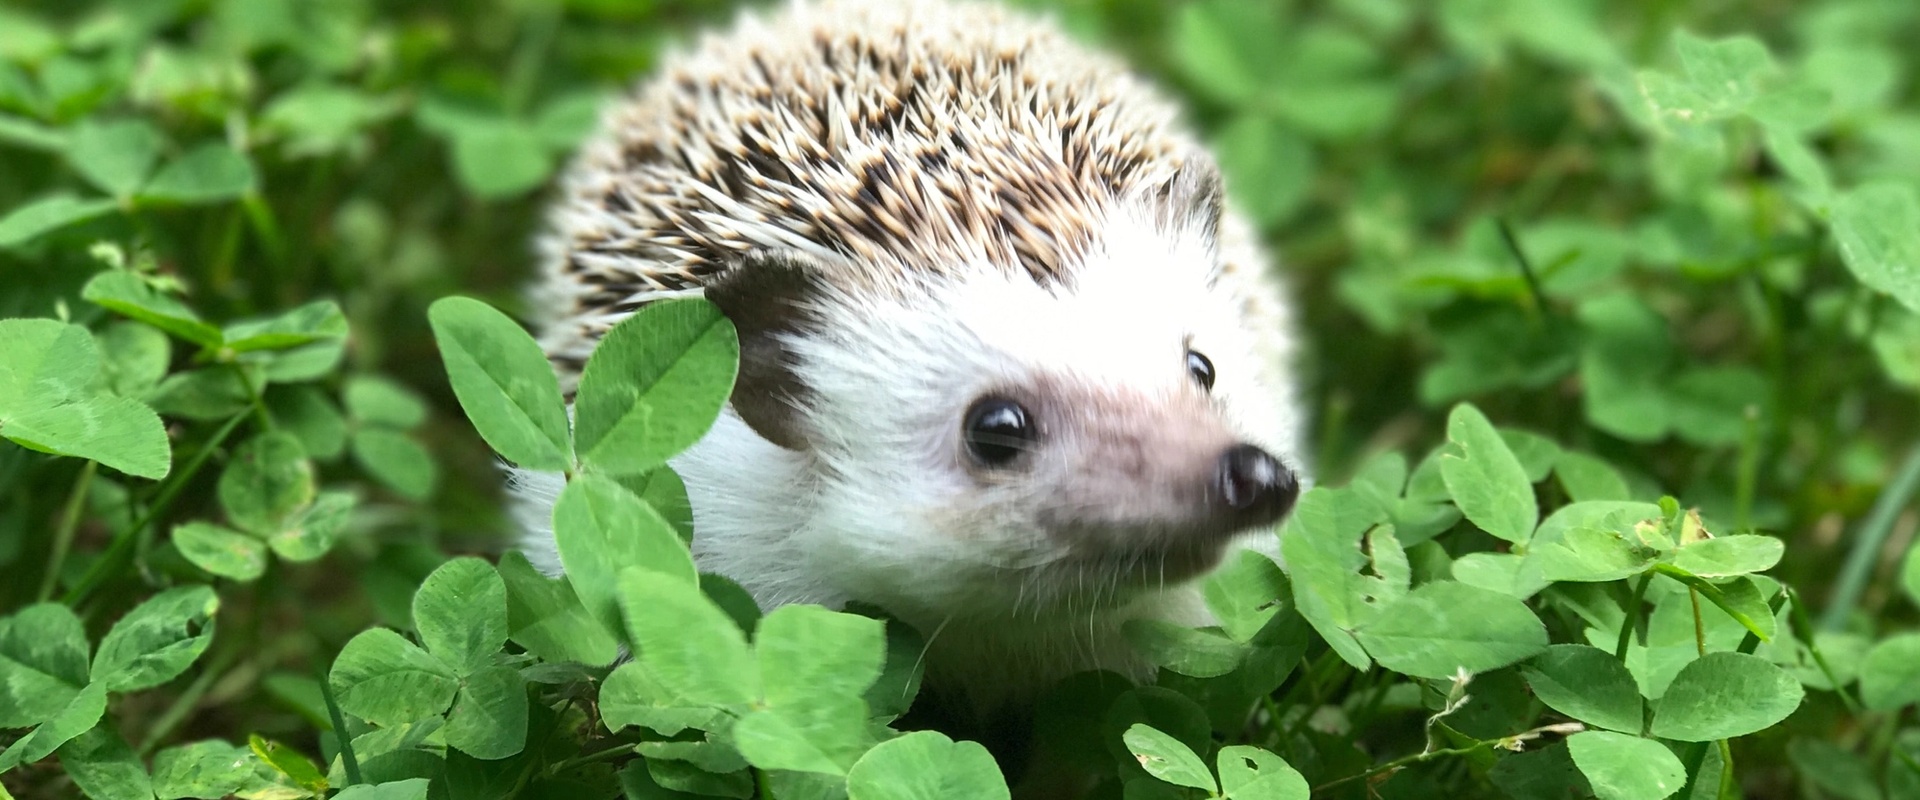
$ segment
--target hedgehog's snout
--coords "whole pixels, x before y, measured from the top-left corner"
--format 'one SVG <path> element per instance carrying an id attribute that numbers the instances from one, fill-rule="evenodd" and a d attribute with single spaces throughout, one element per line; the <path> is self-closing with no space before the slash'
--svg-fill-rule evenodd
<path id="1" fill-rule="evenodd" d="M 1072 413 L 1054 413 L 1050 457 L 1033 462 L 1032 482 L 1040 527 L 1093 558 L 1137 559 L 1153 566 L 1153 577 L 1193 574 L 1212 565 L 1228 542 L 1242 534 L 1274 525 L 1294 507 L 1300 491 L 1299 478 L 1283 459 L 1237 433 L 1205 394 L 1197 392 L 1162 393 L 1111 386 L 1070 386 L 1040 394 L 1054 406 L 1072 409 Z"/>
<path id="2" fill-rule="evenodd" d="M 1229 448 L 1220 456 L 1216 477 L 1217 497 L 1243 525 L 1249 526 L 1270 524 L 1277 521 L 1291 509 L 1299 493 L 1299 483 L 1294 473 L 1273 456 L 1255 445 L 1242 443 Z"/>

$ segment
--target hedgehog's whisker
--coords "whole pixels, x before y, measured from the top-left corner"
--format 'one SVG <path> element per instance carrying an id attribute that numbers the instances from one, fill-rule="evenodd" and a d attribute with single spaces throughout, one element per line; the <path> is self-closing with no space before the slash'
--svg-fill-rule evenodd
<path id="1" fill-rule="evenodd" d="M 923 672 L 928 656 L 934 643 L 947 626 L 954 619 L 954 614 L 950 613 L 942 621 L 927 637 L 925 641 L 914 666 L 914 671 Z"/>

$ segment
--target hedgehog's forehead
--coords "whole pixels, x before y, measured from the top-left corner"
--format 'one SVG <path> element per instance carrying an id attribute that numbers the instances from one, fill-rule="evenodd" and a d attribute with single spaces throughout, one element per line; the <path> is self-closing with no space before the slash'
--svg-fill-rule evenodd
<path id="1" fill-rule="evenodd" d="M 1163 387 L 1184 381 L 1183 351 L 1191 343 L 1216 338 L 1231 310 L 1220 303 L 1212 286 L 1213 252 L 1200 235 L 1160 229 L 1133 215 L 1120 215 L 1105 224 L 1094 244 L 1057 280 L 1038 280 L 1034 275 L 980 263 L 945 272 L 928 290 L 909 301 L 903 315 L 908 327 L 928 329 L 898 344 L 910 349 L 935 340 L 969 350 L 949 364 L 955 371 L 973 371 L 983 378 L 1022 382 L 1046 374 L 1065 374 L 1103 384 Z"/>

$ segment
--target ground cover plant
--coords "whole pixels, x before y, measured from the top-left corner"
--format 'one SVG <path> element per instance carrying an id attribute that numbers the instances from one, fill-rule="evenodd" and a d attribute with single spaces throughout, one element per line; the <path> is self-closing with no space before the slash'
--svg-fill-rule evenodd
<path id="1" fill-rule="evenodd" d="M 1318 480 L 1284 528 L 1285 565 L 1242 554 L 1204 584 L 1218 627 L 1137 623 L 1127 635 L 1163 669 L 1152 685 L 1096 674 L 1067 681 L 1037 705 L 1034 761 L 1097 775 L 1092 797 L 1920 798 L 1920 511 L 1920 97 L 1912 78 L 1920 8 L 1905 0 L 1709 1 L 1064 0 L 1039 4 L 1182 96 L 1223 161 L 1232 195 L 1282 251 L 1308 336 Z M 762 615 L 735 585 L 694 570 L 685 490 L 663 464 L 712 422 L 731 385 L 738 342 L 703 300 L 656 304 L 622 325 L 587 370 L 570 423 L 553 374 L 517 321 L 544 186 L 607 99 L 688 31 L 732 13 L 718 1 L 27 0 L 0 7 L 0 604 L 0 798 L 1008 797 L 1006 777 L 979 744 L 894 727 L 916 691 L 917 634 L 868 613 L 793 606 Z M 546 579 L 508 547 L 496 459 L 569 473 L 554 521 L 569 580 Z"/>

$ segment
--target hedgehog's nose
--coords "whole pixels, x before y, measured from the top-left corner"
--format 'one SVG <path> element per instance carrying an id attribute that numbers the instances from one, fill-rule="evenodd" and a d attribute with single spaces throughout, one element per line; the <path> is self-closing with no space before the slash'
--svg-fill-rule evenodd
<path id="1" fill-rule="evenodd" d="M 1251 518 L 1249 522 L 1271 522 L 1281 518 L 1292 506 L 1299 492 L 1297 477 L 1275 458 L 1260 448 L 1250 444 L 1240 444 L 1226 450 L 1220 458 L 1217 482 L 1221 498 L 1230 509 Z"/>

